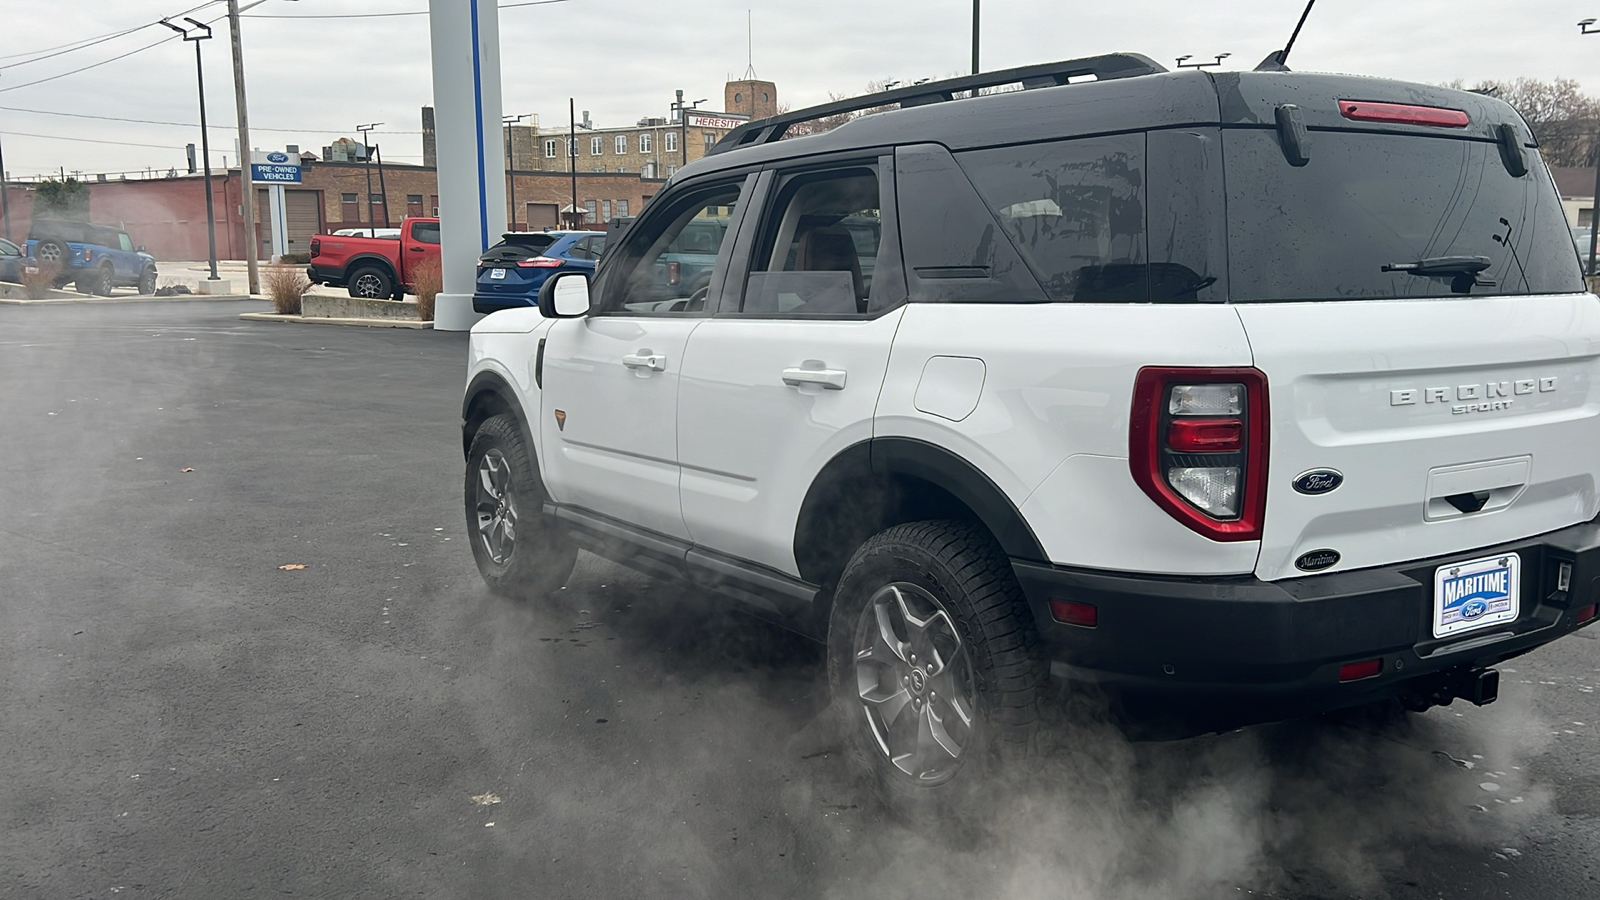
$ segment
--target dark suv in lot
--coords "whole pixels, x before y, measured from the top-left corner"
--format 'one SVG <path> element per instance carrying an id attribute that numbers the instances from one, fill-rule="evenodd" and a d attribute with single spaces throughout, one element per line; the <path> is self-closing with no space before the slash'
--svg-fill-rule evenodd
<path id="1" fill-rule="evenodd" d="M 154 294 L 157 282 L 157 269 L 154 257 L 146 252 L 143 245 L 136 245 L 125 231 L 117 227 L 54 219 L 35 219 L 31 225 L 26 253 L 38 263 L 57 264 L 62 268 L 56 284 L 74 283 L 80 292 L 108 296 L 119 286 L 134 286 L 142 294 Z"/>

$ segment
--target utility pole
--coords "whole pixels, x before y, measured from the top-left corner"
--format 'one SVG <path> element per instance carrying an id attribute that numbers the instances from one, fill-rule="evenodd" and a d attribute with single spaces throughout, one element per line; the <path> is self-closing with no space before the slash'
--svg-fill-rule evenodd
<path id="1" fill-rule="evenodd" d="M 371 174 L 372 152 L 369 143 L 369 135 L 372 130 L 383 123 L 369 123 L 356 126 L 356 130 L 362 135 L 361 143 L 364 161 L 366 192 L 363 205 L 366 209 L 366 218 L 369 226 L 375 226 L 375 220 L 371 211 L 371 201 L 372 191 Z M 369 231 L 369 237 L 376 233 Z M 360 214 L 358 209 L 358 223 L 360 220 Z"/>
<path id="2" fill-rule="evenodd" d="M 567 147 L 571 177 L 571 196 L 574 226 L 581 222 L 578 202 L 578 196 L 576 172 L 576 161 L 577 151 L 575 136 L 576 127 L 575 112 L 575 99 L 569 96 L 569 141 Z"/>
<path id="3" fill-rule="evenodd" d="M 505 126 L 506 140 L 508 206 L 510 213 L 510 229 L 516 232 L 517 218 L 515 192 L 515 169 L 514 148 L 512 130 L 516 123 L 524 119 L 531 118 L 533 114 L 524 114 L 515 116 L 503 116 L 503 122 Z"/>
<path id="4" fill-rule="evenodd" d="M 976 75 L 980 72 L 979 55 L 980 13 L 980 0 L 973 0 L 972 26 L 971 33 L 971 62 L 972 74 Z"/>
<path id="5" fill-rule="evenodd" d="M 1586 279 L 1597 274 L 1596 269 L 1597 248 L 1600 248 L 1600 134 L 1597 134 L 1595 145 L 1591 147 L 1590 155 L 1596 166 L 1596 177 L 1594 195 L 1591 201 L 1591 207 L 1589 227 L 1590 233 L 1588 253 L 1588 263 L 1585 272 Z M 1591 28 L 1597 20 L 1590 18 L 1577 23 L 1581 34 L 1600 34 L 1600 29 Z"/>
<path id="6" fill-rule="evenodd" d="M 684 92 L 679 88 L 676 92 L 676 99 L 673 105 L 680 125 L 680 169 L 687 164 L 686 116 L 684 106 Z"/>
<path id="7" fill-rule="evenodd" d="M 382 198 L 382 202 L 384 222 L 386 228 L 392 227 L 387 199 L 387 193 L 383 167 L 381 159 L 381 149 L 375 144 L 371 149 L 371 155 L 376 156 L 379 181 L 379 192 Z"/>
<path id="8" fill-rule="evenodd" d="M 210 26 L 189 17 L 184 18 L 195 27 L 187 30 L 164 19 L 160 23 L 180 34 L 185 42 L 193 42 L 195 46 L 204 180 L 204 187 L 207 222 L 209 271 L 211 281 L 219 281 L 217 262 L 214 210 L 214 202 L 212 194 L 206 112 L 203 85 L 203 65 L 200 42 L 212 37 Z"/>
<path id="9" fill-rule="evenodd" d="M 256 230 L 255 192 L 251 166 L 252 149 L 249 136 L 244 70 L 238 0 L 227 0 L 232 53 L 236 108 L 240 147 L 242 210 L 245 223 L 247 249 L 246 254 L 248 293 L 259 294 L 260 290 L 258 258 L 260 243 Z"/>

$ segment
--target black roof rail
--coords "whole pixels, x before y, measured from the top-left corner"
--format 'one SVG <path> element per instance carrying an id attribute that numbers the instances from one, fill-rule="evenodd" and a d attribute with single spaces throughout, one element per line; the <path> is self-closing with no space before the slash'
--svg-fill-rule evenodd
<path id="1" fill-rule="evenodd" d="M 1113 53 L 1096 56 L 989 72 L 926 83 L 844 99 L 745 123 L 732 130 L 706 153 L 710 155 L 741 147 L 768 143 L 781 139 L 790 127 L 797 123 L 894 104 L 904 108 L 954 100 L 957 94 L 1019 82 L 1027 89 L 1068 84 L 1071 78 L 1093 75 L 1097 81 L 1165 73 L 1169 70 L 1145 55 L 1134 53 Z"/>

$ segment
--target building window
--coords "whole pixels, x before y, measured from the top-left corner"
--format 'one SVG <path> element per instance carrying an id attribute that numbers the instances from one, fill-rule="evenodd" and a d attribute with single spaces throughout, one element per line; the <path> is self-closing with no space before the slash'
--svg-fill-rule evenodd
<path id="1" fill-rule="evenodd" d="M 628 136 L 624 134 L 615 135 L 615 153 L 620 155 L 628 153 Z"/>
<path id="2" fill-rule="evenodd" d="M 653 136 L 649 133 L 643 133 L 638 136 L 638 142 L 639 152 L 644 153 L 649 153 L 653 152 Z"/>
<path id="3" fill-rule="evenodd" d="M 423 199 L 422 195 L 408 194 L 406 200 L 407 204 L 406 215 L 413 217 L 419 217 L 423 215 Z"/>
<path id="4" fill-rule="evenodd" d="M 708 131 L 703 132 L 704 144 L 707 149 L 711 148 L 719 140 L 720 135 L 714 132 Z"/>
<path id="5" fill-rule="evenodd" d="M 665 133 L 664 138 L 664 148 L 666 152 L 676 152 L 678 149 L 678 133 L 674 131 Z"/>
<path id="6" fill-rule="evenodd" d="M 627 217 L 629 214 L 629 201 L 625 199 L 616 201 L 616 215 L 619 217 Z"/>
<path id="7" fill-rule="evenodd" d="M 578 141 L 574 138 L 569 138 L 567 143 L 569 156 L 575 159 L 579 153 Z"/>
<path id="8" fill-rule="evenodd" d="M 734 102 L 736 105 L 742 103 L 742 93 L 736 92 L 734 96 Z"/>
<path id="9" fill-rule="evenodd" d="M 597 208 L 597 204 L 595 200 L 589 200 L 584 202 L 584 207 L 586 214 L 585 221 L 592 222 L 596 221 Z"/>
<path id="10" fill-rule="evenodd" d="M 356 192 L 341 193 L 341 218 L 343 222 L 359 221 L 360 217 L 358 198 Z"/>
<path id="11" fill-rule="evenodd" d="M 544 142 L 544 154 L 546 158 L 555 158 L 557 155 L 558 140 L 550 139 Z"/>
<path id="12" fill-rule="evenodd" d="M 603 154 L 604 150 L 604 139 L 600 136 L 593 136 L 591 139 L 591 145 L 590 152 L 591 156 L 599 156 Z"/>
<path id="13" fill-rule="evenodd" d="M 674 164 L 669 164 L 667 168 L 668 175 L 669 177 L 673 175 L 677 172 L 679 167 Z"/>
<path id="14" fill-rule="evenodd" d="M 761 96 L 761 102 L 766 103 L 770 102 L 770 96 L 767 92 L 763 92 Z"/>
<path id="15" fill-rule="evenodd" d="M 602 221 L 609 221 L 612 217 L 612 201 L 608 200 L 603 200 L 601 203 L 601 215 Z"/>

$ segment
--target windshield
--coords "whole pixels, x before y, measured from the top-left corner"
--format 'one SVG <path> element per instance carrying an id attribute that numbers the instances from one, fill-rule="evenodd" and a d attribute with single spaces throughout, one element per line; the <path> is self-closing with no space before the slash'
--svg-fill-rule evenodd
<path id="1" fill-rule="evenodd" d="M 1533 153 L 1528 175 L 1511 177 L 1495 144 L 1467 140 L 1341 132 L 1316 132 L 1309 164 L 1295 168 L 1286 162 L 1274 130 L 1225 130 L 1230 296 L 1236 302 L 1579 292 L 1584 290 L 1568 225 L 1546 172 Z M 1470 265 L 1410 268 L 1426 260 L 1477 257 L 1488 262 L 1475 276 L 1457 271 Z"/>

